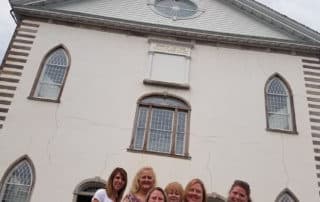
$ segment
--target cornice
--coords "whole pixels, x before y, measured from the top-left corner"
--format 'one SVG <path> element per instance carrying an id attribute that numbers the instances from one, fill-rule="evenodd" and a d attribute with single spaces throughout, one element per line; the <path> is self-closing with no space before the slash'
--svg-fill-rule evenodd
<path id="1" fill-rule="evenodd" d="M 305 54 L 314 54 L 319 55 L 320 51 L 320 44 L 316 43 L 302 42 L 268 38 L 256 37 L 223 33 L 212 32 L 200 30 L 182 28 L 158 25 L 125 20 L 121 19 L 98 16 L 66 11 L 44 9 L 25 6 L 14 6 L 13 9 L 16 15 L 29 17 L 40 18 L 50 20 L 56 20 L 64 22 L 80 23 L 85 25 L 109 28 L 119 30 L 123 30 L 135 32 L 143 34 L 153 34 L 167 36 L 171 36 L 188 39 L 212 42 L 219 44 L 225 44 L 245 46 L 278 50 L 297 52 L 301 52 Z"/>
<path id="2" fill-rule="evenodd" d="M 313 41 L 317 43 L 320 43 L 320 33 L 319 33 L 304 25 L 278 12 L 254 0 L 225 0 L 223 1 L 228 1 L 229 3 L 234 5 L 250 15 L 252 15 L 259 19 L 260 19 L 268 23 L 272 26 L 277 27 L 284 30 L 289 33 L 302 39 L 308 39 Z"/>

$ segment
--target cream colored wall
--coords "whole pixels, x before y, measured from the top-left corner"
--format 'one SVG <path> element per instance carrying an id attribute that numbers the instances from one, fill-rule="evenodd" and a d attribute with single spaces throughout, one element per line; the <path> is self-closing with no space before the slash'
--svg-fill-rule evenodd
<path id="1" fill-rule="evenodd" d="M 168 182 L 178 181 L 185 185 L 191 178 L 198 177 L 204 181 L 208 192 L 215 192 L 225 195 L 234 179 L 242 179 L 251 182 L 253 201 L 266 202 L 273 201 L 284 188 L 288 188 L 296 194 L 300 201 L 316 202 L 319 198 L 316 187 L 317 183 L 305 94 L 301 58 L 297 56 L 233 49 L 195 44 L 191 54 L 190 75 L 190 90 L 181 90 L 164 87 L 147 86 L 143 84 L 147 69 L 149 44 L 147 38 L 113 32 L 107 32 L 50 24 L 40 23 L 40 27 L 8 115 L 0 134 L 0 174 L 1 178 L 9 164 L 26 153 L 33 161 L 36 171 L 36 180 L 31 202 L 49 201 L 72 201 L 74 187 L 83 180 L 97 176 L 106 178 L 114 167 L 119 166 L 123 167 L 128 171 L 130 184 L 134 174 L 141 166 L 148 165 L 154 166 L 159 181 L 158 185 L 164 187 Z M 165 92 L 182 97 L 191 104 L 190 149 L 191 160 L 180 159 L 160 156 L 127 152 L 131 139 L 137 99 L 150 92 Z M 71 66 L 63 92 L 60 104 L 27 100 L 43 56 L 51 49 L 62 43 L 71 54 Z M 298 135 L 284 134 L 266 131 L 264 96 L 264 86 L 267 79 L 276 72 L 281 74 L 291 86 L 293 92 Z"/>

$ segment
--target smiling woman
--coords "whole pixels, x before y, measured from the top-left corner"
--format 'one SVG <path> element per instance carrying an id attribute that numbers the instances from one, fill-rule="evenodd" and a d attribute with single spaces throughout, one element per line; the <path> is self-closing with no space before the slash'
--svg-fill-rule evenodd
<path id="1" fill-rule="evenodd" d="M 184 193 L 183 188 L 181 184 L 177 182 L 171 182 L 173 183 L 169 183 L 165 188 L 165 191 L 168 197 L 168 201 L 171 202 L 182 202 L 183 200 Z"/>
<path id="2" fill-rule="evenodd" d="M 146 202 L 168 202 L 167 196 L 166 195 L 163 189 L 159 187 L 154 187 L 156 188 L 151 189 L 148 193 L 146 197 Z"/>
<path id="3" fill-rule="evenodd" d="M 92 202 L 120 202 L 127 184 L 127 175 L 126 171 L 122 168 L 115 168 L 112 172 L 108 179 L 106 189 L 101 189 L 97 190 L 92 199 Z"/>
<path id="4" fill-rule="evenodd" d="M 156 176 L 154 171 L 152 167 L 143 167 L 138 171 L 133 180 L 132 186 L 129 194 L 128 194 L 124 197 L 123 202 L 145 202 L 146 197 L 149 191 L 155 187 L 156 185 Z"/>
<path id="5" fill-rule="evenodd" d="M 201 180 L 196 178 L 197 179 L 193 179 L 186 185 L 185 192 L 184 201 L 187 202 L 207 202 L 207 197 L 206 190 L 204 184 Z"/>

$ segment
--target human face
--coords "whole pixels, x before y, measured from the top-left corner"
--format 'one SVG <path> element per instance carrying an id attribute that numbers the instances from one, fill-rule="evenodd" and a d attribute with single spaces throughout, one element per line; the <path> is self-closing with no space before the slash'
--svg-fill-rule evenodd
<path id="1" fill-rule="evenodd" d="M 114 191 L 118 191 L 117 192 L 123 188 L 125 184 L 125 181 L 122 175 L 118 172 L 114 177 L 113 180 L 113 184 L 112 184 L 114 189 L 116 190 Z"/>
<path id="2" fill-rule="evenodd" d="M 165 197 L 164 196 L 162 192 L 158 190 L 154 190 L 150 195 L 150 196 L 147 202 L 164 202 Z"/>
<path id="3" fill-rule="evenodd" d="M 198 183 L 194 183 L 196 184 L 191 185 L 189 189 L 187 190 L 186 197 L 187 202 L 202 202 L 203 200 L 203 190 L 200 184 Z"/>
<path id="4" fill-rule="evenodd" d="M 245 190 L 241 187 L 239 186 L 235 186 L 230 192 L 228 198 L 228 202 L 248 202 L 248 197 Z"/>
<path id="5" fill-rule="evenodd" d="M 139 183 L 140 189 L 141 189 L 147 192 L 148 191 L 153 187 L 154 183 L 154 178 L 153 174 L 151 170 L 143 170 L 140 174 L 139 179 Z"/>
<path id="6" fill-rule="evenodd" d="M 180 202 L 181 198 L 181 197 L 178 191 L 176 190 L 171 189 L 167 194 L 168 198 L 168 201 L 171 202 Z"/>

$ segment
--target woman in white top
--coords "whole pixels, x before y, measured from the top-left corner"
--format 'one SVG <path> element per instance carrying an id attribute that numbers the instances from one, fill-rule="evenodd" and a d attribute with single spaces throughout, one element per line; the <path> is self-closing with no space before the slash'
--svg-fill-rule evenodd
<path id="1" fill-rule="evenodd" d="M 101 189 L 97 190 L 92 199 L 92 202 L 120 202 L 124 193 L 125 188 L 126 190 L 127 180 L 127 172 L 122 168 L 116 167 L 112 172 L 108 179 L 107 184 L 105 189 Z"/>

